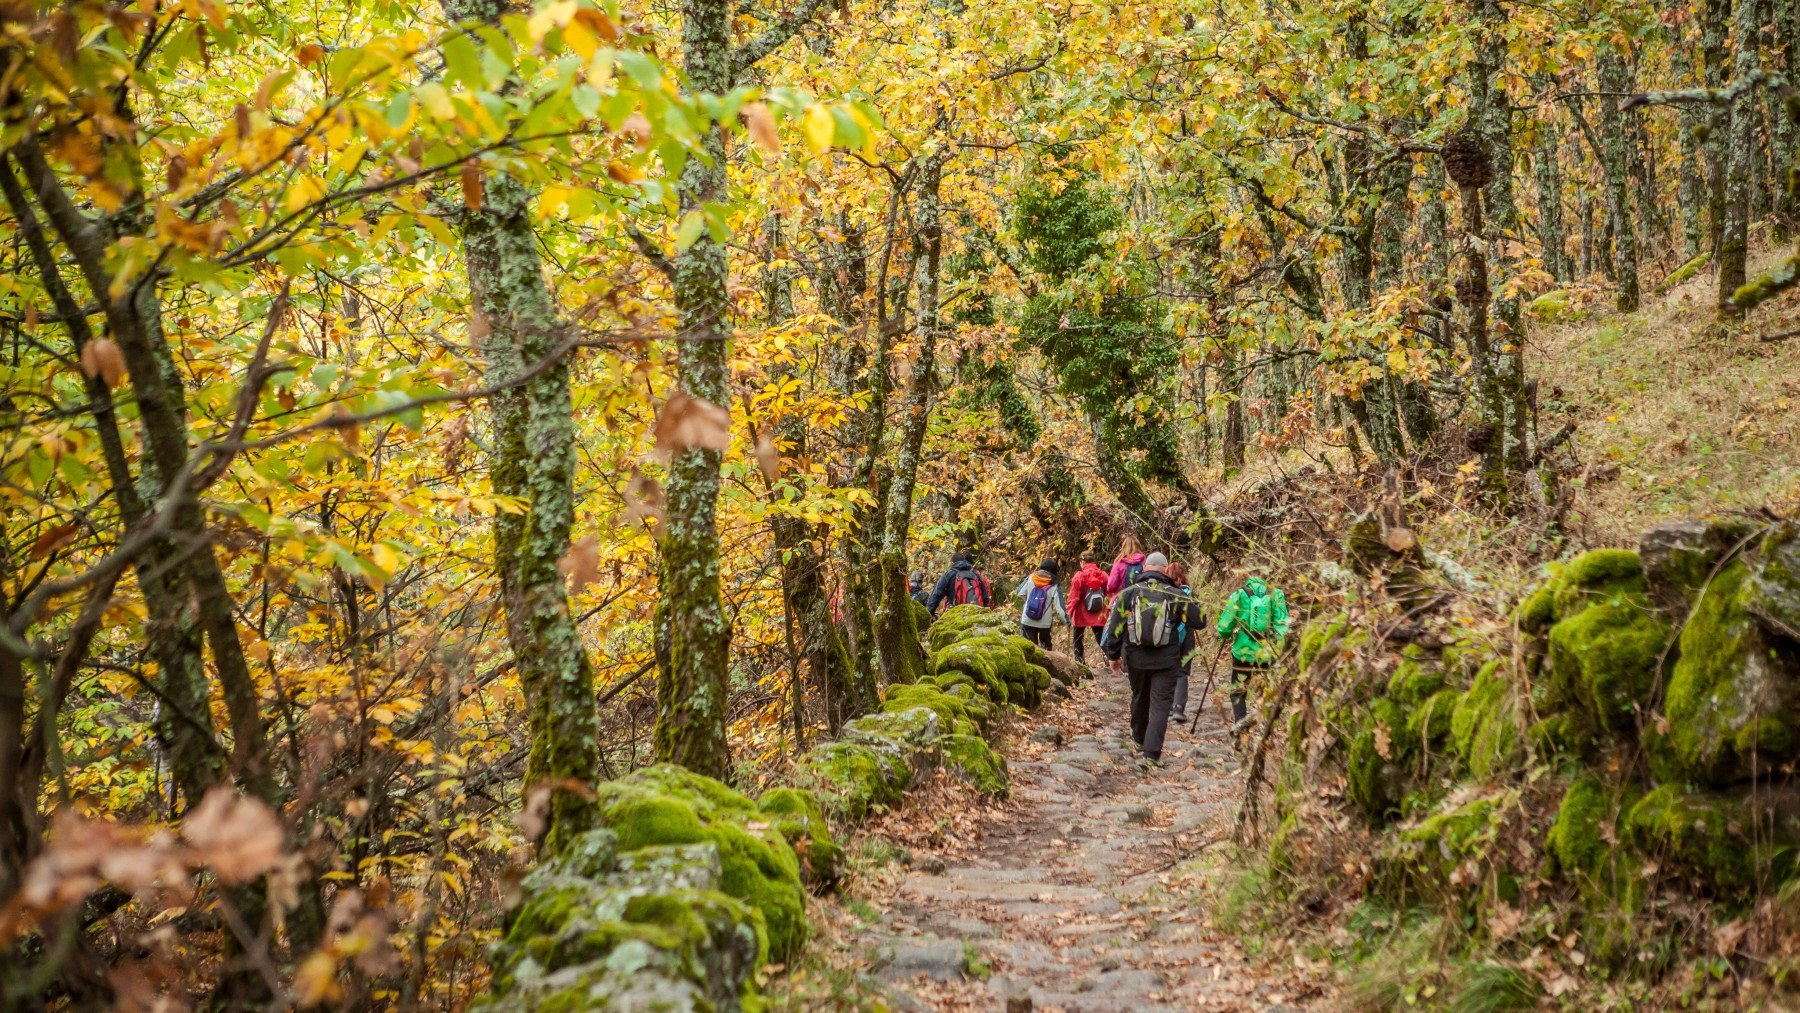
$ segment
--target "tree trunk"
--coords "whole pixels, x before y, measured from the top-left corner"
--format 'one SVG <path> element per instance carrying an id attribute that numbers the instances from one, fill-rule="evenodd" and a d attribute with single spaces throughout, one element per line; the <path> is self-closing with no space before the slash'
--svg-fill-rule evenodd
<path id="1" fill-rule="evenodd" d="M 1750 205 L 1751 176 L 1755 169 L 1755 141 L 1757 129 L 1757 90 L 1747 87 L 1739 90 L 1731 102 L 1725 154 L 1723 223 L 1718 245 L 1718 302 L 1721 315 L 1735 315 L 1739 312 L 1731 301 L 1731 296 L 1745 283 Z M 1738 0 L 1734 31 L 1733 82 L 1747 82 L 1759 66 L 1757 40 L 1757 4 L 1752 0 Z"/>
<path id="2" fill-rule="evenodd" d="M 908 599 L 906 554 L 915 482 L 934 395 L 936 348 L 942 327 L 940 304 L 942 253 L 942 212 L 939 193 L 944 156 L 936 153 L 925 156 L 918 183 L 914 262 L 919 350 L 909 375 L 900 439 L 895 449 L 887 497 L 880 565 L 881 597 L 875 616 L 878 653 L 883 677 L 890 684 L 914 681 L 923 675 L 916 628 Z"/>
<path id="3" fill-rule="evenodd" d="M 699 773 L 723 779 L 729 774 L 728 712 L 730 623 L 724 609 L 720 582 L 717 513 L 722 452 L 692 446 L 677 452 L 669 467 L 666 495 L 666 526 L 660 540 L 661 558 L 659 611 L 666 642 L 666 660 L 659 677 L 655 754 L 660 761 L 677 763 Z M 677 372 L 681 386 L 689 394 L 722 407 L 730 407 L 727 347 L 731 333 L 727 247 L 704 229 L 697 240 L 675 258 L 674 297 L 679 316 Z M 721 96 L 732 88 L 731 5 L 727 0 L 683 0 L 683 65 L 693 91 Z M 706 133 L 704 157 L 689 158 L 678 184 L 684 216 L 727 199 L 727 153 L 722 133 L 714 128 Z"/>
<path id="4" fill-rule="evenodd" d="M 1726 152 L 1729 129 L 1729 113 L 1717 106 L 1708 106 L 1708 135 L 1704 145 L 1708 168 L 1708 246 L 1716 265 L 1722 256 L 1723 233 L 1726 217 Z M 1703 0 L 1701 18 L 1703 82 L 1708 89 L 1723 86 L 1727 59 L 1726 47 L 1732 12 L 1732 0 Z"/>
<path id="5" fill-rule="evenodd" d="M 1699 141 L 1696 131 L 1702 121 L 1702 109 L 1692 104 L 1683 104 L 1679 111 L 1679 139 L 1681 159 L 1678 175 L 1678 202 L 1681 212 L 1684 260 L 1691 259 L 1700 253 L 1705 236 L 1702 208 L 1706 186 Z M 1695 84 L 1693 71 L 1685 40 L 1678 37 L 1670 48 L 1676 87 L 1690 87 Z"/>
<path id="6" fill-rule="evenodd" d="M 511 384 L 550 357 L 558 361 L 522 382 L 489 397 L 493 433 L 488 454 L 490 482 L 497 493 L 523 500 L 523 514 L 496 513 L 493 528 L 495 563 L 500 579 L 508 640 L 528 702 L 530 735 L 526 780 L 552 791 L 545 847 L 554 850 L 594 824 L 590 791 L 600 772 L 598 719 L 591 665 L 571 611 L 559 562 L 569 549 L 574 516 L 575 432 L 564 326 L 545 278 L 531 215 L 533 195 L 522 182 L 500 173 L 485 181 L 481 207 L 463 212 L 461 226 L 464 258 L 474 317 L 487 332 L 478 339 L 490 385 Z M 503 8 L 496 0 L 442 0 L 452 21 L 497 23 Z"/>
<path id="7" fill-rule="evenodd" d="M 1499 327 L 1487 340 L 1494 390 L 1492 398 L 1497 452 L 1518 469 L 1528 457 L 1528 417 L 1525 406 L 1524 354 L 1525 340 L 1521 301 L 1508 282 L 1517 272 L 1513 250 L 1524 232 L 1513 190 L 1512 101 L 1505 89 L 1506 15 L 1498 0 L 1476 0 L 1475 13 L 1484 28 L 1476 47 L 1476 64 L 1471 98 L 1473 122 L 1487 153 L 1493 176 L 1483 189 L 1484 216 L 1490 227 L 1475 234 L 1484 235 L 1490 252 L 1483 265 L 1483 279 L 1492 295 L 1494 316 Z"/>
<path id="8" fill-rule="evenodd" d="M 1544 270 L 1559 284 L 1569 282 L 1571 273 L 1565 251 L 1565 235 L 1562 211 L 1560 151 L 1561 130 L 1552 110 L 1540 120 L 1535 170 L 1539 216 L 1539 236 Z M 1541 92 L 1553 88 L 1553 80 L 1541 76 L 1534 84 Z"/>
<path id="9" fill-rule="evenodd" d="M 1630 90 L 1631 82 L 1625 61 L 1615 48 L 1605 47 L 1599 55 L 1599 81 L 1602 136 L 1604 140 L 1602 158 L 1605 177 L 1607 211 L 1613 230 L 1613 265 L 1617 288 L 1616 305 L 1621 312 L 1634 312 L 1639 308 L 1638 252 L 1627 189 L 1630 159 L 1628 134 L 1618 95 Z"/>

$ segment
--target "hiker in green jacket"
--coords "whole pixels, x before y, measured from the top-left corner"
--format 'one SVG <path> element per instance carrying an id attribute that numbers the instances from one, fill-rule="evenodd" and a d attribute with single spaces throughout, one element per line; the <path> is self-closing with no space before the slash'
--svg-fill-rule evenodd
<path id="1" fill-rule="evenodd" d="M 1251 675 L 1271 666 L 1280 652 L 1288 629 L 1289 617 L 1285 596 L 1281 590 L 1269 587 L 1260 577 L 1248 576 L 1241 587 L 1230 596 L 1220 613 L 1215 629 L 1221 638 L 1234 638 L 1230 648 L 1232 654 L 1230 693 L 1234 722 L 1241 726 L 1247 715 L 1246 692 Z"/>

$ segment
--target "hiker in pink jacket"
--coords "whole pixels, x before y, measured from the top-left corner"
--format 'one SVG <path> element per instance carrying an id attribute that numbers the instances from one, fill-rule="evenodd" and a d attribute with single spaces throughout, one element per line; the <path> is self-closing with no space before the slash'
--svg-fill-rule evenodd
<path id="1" fill-rule="evenodd" d="M 1136 538 L 1128 533 L 1124 538 L 1121 548 L 1121 554 L 1113 564 L 1106 585 L 1106 592 L 1109 598 L 1115 597 L 1138 576 L 1142 573 L 1145 554 Z"/>

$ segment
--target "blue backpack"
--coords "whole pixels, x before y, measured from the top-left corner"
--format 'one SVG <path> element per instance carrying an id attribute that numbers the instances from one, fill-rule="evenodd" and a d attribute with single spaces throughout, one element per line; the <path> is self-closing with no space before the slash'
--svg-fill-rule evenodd
<path id="1" fill-rule="evenodd" d="M 1028 595 L 1025 606 L 1025 614 L 1027 618 L 1033 621 L 1041 620 L 1045 614 L 1048 606 L 1048 598 L 1050 585 L 1039 586 L 1034 584 Z"/>

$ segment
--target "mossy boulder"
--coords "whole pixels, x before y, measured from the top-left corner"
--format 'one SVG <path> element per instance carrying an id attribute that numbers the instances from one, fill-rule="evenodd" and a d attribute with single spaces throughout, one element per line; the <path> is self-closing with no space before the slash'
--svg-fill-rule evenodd
<path id="1" fill-rule="evenodd" d="M 1387 683 L 1386 696 L 1404 708 L 1415 707 L 1445 687 L 1446 680 L 1444 673 L 1440 667 L 1421 658 L 1416 648 L 1408 647 L 1410 653 L 1404 656 Z"/>
<path id="2" fill-rule="evenodd" d="M 837 842 L 817 796 L 804 789 L 783 786 L 771 789 L 757 799 L 758 809 L 769 818 L 783 838 L 795 849 L 804 882 L 822 889 L 833 888 L 840 878 L 846 855 Z"/>
<path id="3" fill-rule="evenodd" d="M 940 728 L 949 728 L 958 720 L 971 721 L 984 726 L 991 716 L 991 711 L 984 707 L 978 712 L 966 699 L 947 692 L 938 685 L 928 683 L 889 685 L 884 694 L 883 710 L 899 711 L 925 707 L 936 714 Z"/>
<path id="4" fill-rule="evenodd" d="M 911 781 L 910 775 L 898 775 L 892 762 L 881 753 L 865 744 L 841 741 L 824 743 L 814 748 L 799 762 L 795 780 L 799 785 L 815 790 L 829 813 L 854 822 L 865 818 L 872 810 L 894 804 Z"/>
<path id="5" fill-rule="evenodd" d="M 1407 745 L 1409 749 L 1422 750 L 1435 748 L 1447 741 L 1452 731 L 1453 717 L 1456 706 L 1462 697 L 1462 692 L 1454 689 L 1441 689 L 1409 712 L 1406 718 Z"/>
<path id="6" fill-rule="evenodd" d="M 986 741 L 976 736 L 952 734 L 939 738 L 937 745 L 945 767 L 983 793 L 999 797 L 1005 796 L 1009 790 L 1009 779 L 1004 759 L 993 751 Z"/>
<path id="7" fill-rule="evenodd" d="M 1648 593 L 1641 562 L 1636 552 L 1622 549 L 1601 549 L 1588 552 L 1559 564 L 1549 564 L 1547 579 L 1515 609 L 1514 620 L 1522 631 L 1533 635 L 1545 633 L 1553 623 L 1573 616 L 1595 600 L 1604 600 L 1615 596 Z"/>
<path id="8" fill-rule="evenodd" d="M 1620 811 L 1621 790 L 1610 788 L 1592 775 L 1585 775 L 1572 782 L 1566 790 L 1546 840 L 1547 851 L 1563 874 L 1572 877 L 1593 877 L 1604 868 L 1619 839 L 1616 824 Z"/>
<path id="9" fill-rule="evenodd" d="M 1769 812 L 1755 805 L 1752 796 L 1686 791 L 1676 784 L 1664 784 L 1645 795 L 1630 808 L 1624 822 L 1628 841 L 1642 854 L 1705 884 L 1723 898 L 1743 900 L 1765 881 L 1778 882 L 1793 871 L 1793 840 L 1786 827 L 1776 823 Z"/>
<path id="10" fill-rule="evenodd" d="M 714 780 L 667 764 L 646 768 L 599 786 L 597 804 L 601 823 L 616 835 L 621 854 L 652 846 L 709 843 L 717 848 L 721 865 L 720 889 L 755 909 L 766 932 L 768 950 L 778 962 L 788 959 L 806 939 L 805 894 L 800 875 L 800 862 L 792 847 L 754 802 Z"/>
<path id="11" fill-rule="evenodd" d="M 910 607 L 913 617 L 913 621 L 916 628 L 922 634 L 932 626 L 934 617 L 924 604 L 914 599 L 909 597 Z"/>
<path id="12" fill-rule="evenodd" d="M 1407 788 L 1405 714 L 1391 699 L 1376 698 L 1349 742 L 1346 757 L 1347 791 L 1349 799 L 1371 822 L 1383 822 L 1396 812 Z"/>
<path id="13" fill-rule="evenodd" d="M 1587 605 L 1555 623 L 1548 632 L 1550 686 L 1554 703 L 1571 709 L 1578 718 L 1579 729 L 1597 736 L 1629 735 L 1635 728 L 1637 715 L 1654 709 L 1659 665 L 1673 635 L 1669 626 L 1656 614 L 1646 593 L 1636 590 L 1616 590 L 1608 596 L 1583 598 Z"/>
<path id="14" fill-rule="evenodd" d="M 723 891 L 723 861 L 713 843 L 646 847 L 620 854 L 615 833 L 604 829 L 583 834 L 527 876 L 521 887 L 524 900 L 509 913 L 501 939 L 493 949 L 493 993 L 474 1006 L 483 1010 L 626 1008 L 634 997 L 663 997 L 674 1003 L 670 1009 L 736 1010 L 755 1003 L 753 973 L 767 954 L 758 911 Z"/>
<path id="15" fill-rule="evenodd" d="M 888 708 L 873 714 L 869 714 L 846 723 L 843 729 L 843 738 L 848 741 L 873 744 L 896 743 L 916 750 L 927 745 L 939 735 L 940 719 L 933 709 L 922 706 L 911 708 Z"/>
<path id="16" fill-rule="evenodd" d="M 1452 791 L 1434 811 L 1401 830 L 1386 854 L 1387 864 L 1383 877 L 1391 884 L 1405 885 L 1427 893 L 1444 892 L 1467 898 L 1469 876 L 1456 874 L 1460 868 L 1487 865 L 1491 851 L 1510 812 L 1517 806 L 1520 797 L 1517 789 L 1480 793 L 1471 785 Z"/>
<path id="17" fill-rule="evenodd" d="M 1467 770 L 1478 778 L 1488 778 L 1517 759 L 1520 752 L 1519 721 L 1514 693 L 1500 662 L 1496 660 L 1483 667 L 1467 692 L 1459 698 L 1452 713 L 1450 746 Z"/>
<path id="18" fill-rule="evenodd" d="M 926 635 L 931 651 L 936 652 L 963 637 L 979 631 L 1004 632 L 1007 628 L 1007 624 L 1001 613 L 989 608 L 973 604 L 950 606 L 937 616 Z"/>
<path id="19" fill-rule="evenodd" d="M 1337 614 L 1308 624 L 1301 631 L 1298 650 L 1299 670 L 1305 671 L 1318 661 L 1327 647 L 1332 647 L 1331 656 L 1349 652 L 1367 641 L 1368 631 L 1354 625 L 1347 614 Z"/>
<path id="20" fill-rule="evenodd" d="M 1746 520 L 1705 520 L 1683 519 L 1660 523 L 1648 529 L 1639 538 L 1639 551 L 1651 598 L 1667 619 L 1678 623 L 1684 620 L 1700 593 L 1728 555 L 1743 549 L 1756 533 L 1758 525 Z"/>
<path id="21" fill-rule="evenodd" d="M 1663 702 L 1665 732 L 1657 732 L 1650 743 L 1659 776 L 1721 786 L 1751 778 L 1800 755 L 1800 644 L 1763 620 L 1759 611 L 1780 602 L 1782 564 L 1754 555 L 1726 565 L 1700 594 L 1680 635 L 1680 656 L 1673 667 Z"/>

